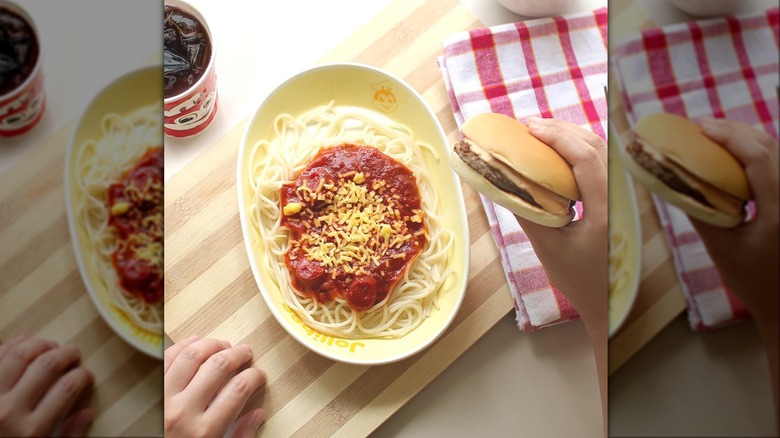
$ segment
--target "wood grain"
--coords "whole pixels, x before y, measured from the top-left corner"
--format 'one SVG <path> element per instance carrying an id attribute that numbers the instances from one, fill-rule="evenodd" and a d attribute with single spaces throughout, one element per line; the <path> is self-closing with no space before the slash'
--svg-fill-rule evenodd
<path id="1" fill-rule="evenodd" d="M 670 248 L 667 243 L 651 196 L 641 185 L 634 183 L 641 225 L 642 241 L 641 276 L 638 294 L 634 306 L 621 329 L 609 341 L 609 375 L 615 372 L 686 308 L 686 302 L 675 269 Z M 610 2 L 610 44 L 621 39 L 628 33 L 656 25 L 630 0 L 616 0 Z M 623 145 L 632 137 L 619 91 L 619 87 L 614 71 L 610 71 L 609 120 L 616 129 Z M 610 49 L 615 50 L 613 44 Z"/>
<path id="2" fill-rule="evenodd" d="M 176 341 L 193 334 L 228 339 L 234 344 L 249 343 L 255 353 L 254 364 L 266 370 L 269 380 L 266 388 L 250 400 L 246 409 L 263 406 L 270 416 L 260 432 L 266 436 L 366 436 L 429 383 L 513 308 L 512 302 L 493 239 L 477 194 L 468 187 L 464 187 L 470 231 L 472 256 L 469 283 L 464 302 L 455 320 L 440 340 L 419 354 L 398 363 L 372 367 L 349 365 L 328 360 L 306 349 L 285 332 L 273 317 L 261 297 L 251 273 L 240 230 L 235 179 L 237 152 L 246 121 L 242 123 L 166 182 L 166 264 L 165 329 L 172 340 Z M 321 62 L 352 61 L 373 65 L 401 77 L 419 91 L 441 122 L 450 140 L 457 138 L 457 131 L 436 59 L 441 53 L 441 40 L 452 33 L 481 25 L 474 16 L 456 0 L 398 0 L 325 57 Z"/>
<path id="3" fill-rule="evenodd" d="M 96 410 L 96 419 L 88 432 L 90 436 L 158 436 L 162 434 L 162 362 L 144 355 L 118 337 L 100 316 L 88 294 L 78 270 L 67 223 L 64 194 L 64 155 L 73 124 L 69 123 L 61 128 L 45 143 L 37 146 L 24 158 L 0 177 L 0 340 L 7 340 L 22 334 L 54 340 L 62 344 L 76 344 L 81 348 L 83 364 L 94 373 L 95 387 L 88 404 Z"/>

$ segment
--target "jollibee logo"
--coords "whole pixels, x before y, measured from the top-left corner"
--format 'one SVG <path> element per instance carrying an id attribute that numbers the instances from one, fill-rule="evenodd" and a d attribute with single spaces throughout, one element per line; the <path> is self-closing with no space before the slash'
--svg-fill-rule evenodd
<path id="1" fill-rule="evenodd" d="M 205 89 L 176 106 L 172 110 L 164 112 L 164 123 L 167 128 L 175 130 L 188 130 L 203 124 L 214 109 L 214 103 L 216 95 L 215 90 L 204 97 Z"/>
<path id="2" fill-rule="evenodd" d="M 199 90 L 195 91 L 176 102 L 171 106 L 167 103 L 164 113 L 164 126 L 167 134 L 175 136 L 182 136 L 193 135 L 205 129 L 208 124 L 214 118 L 217 105 L 216 74 L 211 74 Z"/>
<path id="3" fill-rule="evenodd" d="M 391 85 L 386 79 L 380 82 L 372 85 L 372 89 L 375 92 L 373 96 L 372 105 L 376 108 L 388 113 L 397 109 L 397 103 L 395 95 L 393 94 Z"/>

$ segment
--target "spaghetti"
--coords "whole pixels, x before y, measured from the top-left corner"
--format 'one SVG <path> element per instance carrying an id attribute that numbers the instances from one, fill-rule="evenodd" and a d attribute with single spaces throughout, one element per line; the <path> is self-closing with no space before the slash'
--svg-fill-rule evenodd
<path id="1" fill-rule="evenodd" d="M 162 149 L 160 145 L 162 126 L 159 105 L 149 105 L 125 117 L 110 113 L 102 118 L 100 138 L 83 143 L 76 155 L 76 182 L 78 194 L 75 211 L 78 227 L 87 244 L 84 260 L 88 268 L 98 273 L 99 288 L 107 292 L 116 310 L 124 315 L 138 328 L 154 334 L 162 334 Z"/>
<path id="2" fill-rule="evenodd" d="M 436 306 L 438 292 L 449 275 L 448 264 L 453 243 L 452 232 L 443 228 L 438 196 L 425 163 L 425 153 L 439 158 L 430 146 L 416 140 L 411 128 L 381 119 L 371 111 L 335 106 L 332 102 L 297 117 L 283 113 L 274 120 L 274 139 L 260 141 L 251 148 L 248 173 L 255 199 L 248 210 L 250 222 L 260 234 L 259 244 L 267 256 L 258 262 L 279 288 L 285 303 L 310 327 L 322 333 L 351 339 L 375 337 L 401 337 L 421 324 Z M 288 265 L 291 259 L 301 260 L 301 237 L 307 233 L 314 236 L 305 259 L 319 280 L 322 267 L 334 278 L 360 284 L 359 299 L 353 299 L 346 284 L 335 292 L 322 287 L 324 278 L 313 286 L 302 284 L 300 272 L 294 267 L 292 276 Z M 393 198 L 390 190 L 383 196 L 379 195 L 382 178 L 380 169 L 391 169 L 393 161 L 404 167 L 419 189 L 416 209 L 414 197 Z M 352 200 L 341 216 L 333 216 L 332 220 L 342 224 L 356 226 L 330 228 L 323 223 L 313 224 L 315 219 L 326 223 L 328 208 L 339 203 L 329 201 L 315 207 L 316 197 L 310 204 L 290 195 L 302 187 L 304 192 L 320 190 L 324 199 L 339 192 Z M 306 178 L 323 158 L 340 153 L 365 155 L 364 159 L 349 158 L 341 172 L 326 168 L 331 177 L 320 177 L 306 184 Z M 365 285 L 361 279 L 373 279 L 380 283 L 389 271 L 398 272 L 398 279 L 387 280 L 390 290 L 383 295 L 380 284 Z M 296 219 L 306 207 L 323 213 L 305 215 L 306 225 Z M 401 222 L 392 227 L 389 215 L 394 207 Z M 394 242 L 391 250 L 381 243 L 385 240 Z M 346 232 L 358 228 L 365 236 Z M 370 263 L 360 263 L 361 257 L 369 257 Z M 373 197 L 369 202 L 359 201 L 364 196 Z M 414 242 L 423 248 L 413 252 Z M 307 269 L 303 276 L 309 279 L 311 271 Z M 321 237 L 332 232 L 333 239 Z M 382 163 L 370 168 L 369 162 Z M 372 264 L 378 269 L 369 274 Z M 368 158 L 374 152 L 381 155 Z M 353 239 L 365 241 L 349 243 Z"/>
<path id="3" fill-rule="evenodd" d="M 611 298 L 613 293 L 619 290 L 625 289 L 627 281 L 631 278 L 624 262 L 628 256 L 628 236 L 624 231 L 611 229 L 609 233 L 609 251 L 608 255 L 609 271 L 609 294 Z"/>

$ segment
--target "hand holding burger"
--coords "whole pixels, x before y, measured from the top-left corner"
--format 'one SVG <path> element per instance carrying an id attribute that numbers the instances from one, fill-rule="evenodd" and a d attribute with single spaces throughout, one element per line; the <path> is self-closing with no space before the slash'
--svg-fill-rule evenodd
<path id="1" fill-rule="evenodd" d="M 607 146 L 600 137 L 580 127 L 565 121 L 532 117 L 527 120 L 530 133 L 562 157 L 571 167 L 572 174 L 582 194 L 583 218 L 560 228 L 548 227 L 518 215 L 518 221 L 528 237 L 552 284 L 561 291 L 576 309 L 590 331 L 598 331 L 600 337 L 602 330 L 606 343 L 608 301 L 608 237 Z"/>
<path id="2" fill-rule="evenodd" d="M 550 228 L 518 216 L 518 221 L 527 235 L 552 284 L 562 292 L 579 313 L 591 339 L 600 387 L 605 434 L 607 425 L 608 319 L 608 234 L 607 145 L 598 135 L 566 121 L 531 117 L 527 119 L 529 133 L 552 148 L 570 164 L 573 175 L 582 195 L 583 218 L 560 228 Z"/>
<path id="3" fill-rule="evenodd" d="M 561 227 L 569 223 L 574 216 L 573 205 L 581 197 L 571 167 L 555 150 L 532 135 L 524 124 L 508 116 L 494 113 L 483 113 L 470 118 L 462 125 L 463 139 L 451 150 L 451 164 L 457 173 L 478 191 L 496 203 L 529 220 L 550 227 Z"/>
<path id="4" fill-rule="evenodd" d="M 603 320 L 606 325 L 607 297 L 607 146 L 599 136 L 573 124 L 559 120 L 529 117 L 526 125 L 512 118 L 498 114 L 486 113 L 469 118 L 462 126 L 464 139 L 453 147 L 450 163 L 462 179 L 491 200 L 513 212 L 527 234 L 551 282 L 566 295 L 586 322 Z M 574 199 L 583 199 L 584 218 L 570 224 L 574 214 L 572 207 Z"/>
<path id="5" fill-rule="evenodd" d="M 780 213 L 777 141 L 762 131 L 739 122 L 721 119 L 703 118 L 698 125 L 686 119 L 670 114 L 654 114 L 639 121 L 636 128 L 636 141 L 627 148 L 628 157 L 623 161 L 629 171 L 650 190 L 685 211 L 702 240 L 725 285 L 734 291 L 752 314 L 766 345 L 776 409 L 778 405 L 778 364 L 780 279 L 777 267 L 780 262 L 778 239 L 778 224 Z M 756 217 L 745 223 L 745 204 L 754 197 L 756 205 Z"/>
<path id="6" fill-rule="evenodd" d="M 656 113 L 643 118 L 636 125 L 634 141 L 626 147 L 626 156 L 623 160 L 624 167 L 648 189 L 669 203 L 683 210 L 689 215 L 707 223 L 721 227 L 735 227 L 745 219 L 745 205 L 753 196 L 742 166 L 728 150 L 705 135 L 695 123 L 677 115 L 664 113 Z"/>
<path id="7" fill-rule="evenodd" d="M 760 319 L 777 318 L 780 293 L 780 284 L 777 267 L 779 263 L 778 224 L 780 213 L 778 165 L 778 142 L 765 133 L 742 123 L 720 119 L 704 119 L 701 124 L 704 134 L 726 148 L 744 167 L 744 172 L 755 194 L 756 214 L 754 219 L 737 227 L 724 229 L 707 223 L 692 216 L 691 221 L 702 239 L 723 280 L 730 289 L 737 293 L 754 316 Z"/>
<path id="8" fill-rule="evenodd" d="M 733 228 L 721 228 L 690 216 L 691 221 L 700 236 L 724 283 L 736 293 L 751 313 L 763 338 L 766 347 L 772 381 L 772 388 L 775 404 L 776 420 L 780 422 L 777 409 L 780 404 L 779 388 L 780 312 L 780 273 L 777 268 L 780 263 L 779 225 L 780 217 L 780 181 L 778 166 L 778 142 L 764 132 L 742 123 L 720 119 L 703 119 L 700 124 L 705 135 L 728 150 L 744 168 L 744 172 L 755 195 L 756 215 L 753 220 Z"/>
<path id="9" fill-rule="evenodd" d="M 473 116 L 463 126 L 464 140 L 456 145 L 451 156 L 452 166 L 463 180 L 493 201 L 513 212 L 529 239 L 550 280 L 566 297 L 579 313 L 591 339 L 600 386 L 606 435 L 606 408 L 608 313 L 607 145 L 599 136 L 576 125 L 559 120 L 531 117 L 526 120 L 527 126 L 511 118 L 495 114 Z M 572 206 L 575 199 L 583 199 L 583 219 L 571 223 L 573 216 Z"/>

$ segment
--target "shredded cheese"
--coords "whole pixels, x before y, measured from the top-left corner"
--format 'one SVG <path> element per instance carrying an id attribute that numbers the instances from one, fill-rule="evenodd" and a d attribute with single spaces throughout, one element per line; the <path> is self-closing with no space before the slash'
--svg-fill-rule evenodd
<path id="1" fill-rule="evenodd" d="M 406 253 L 411 247 L 404 250 L 404 245 L 424 234 L 424 229 L 412 234 L 407 225 L 412 222 L 423 223 L 424 213 L 419 209 L 412 210 L 412 217 L 402 215 L 397 201 L 400 197 L 390 196 L 385 180 L 376 179 L 365 185 L 368 174 L 362 172 L 350 171 L 339 175 L 336 181 L 321 180 L 314 191 L 303 185 L 296 188 L 296 192 L 301 202 L 290 202 L 282 208 L 286 216 L 299 215 L 306 231 L 298 240 L 292 240 L 289 247 L 293 250 L 299 249 L 308 260 L 319 262 L 321 266 L 331 269 L 331 276 L 335 279 L 338 272 L 358 276 L 367 275 L 373 267 L 382 265 L 381 258 L 393 248 L 393 259 L 406 258 Z M 325 200 L 325 205 L 318 205 L 315 213 L 314 202 Z M 416 239 L 411 246 L 420 246 Z"/>
<path id="2" fill-rule="evenodd" d="M 143 260 L 155 267 L 162 267 L 163 261 L 163 245 L 158 242 L 149 242 L 146 244 L 141 246 L 133 247 L 134 256 L 139 260 Z"/>

